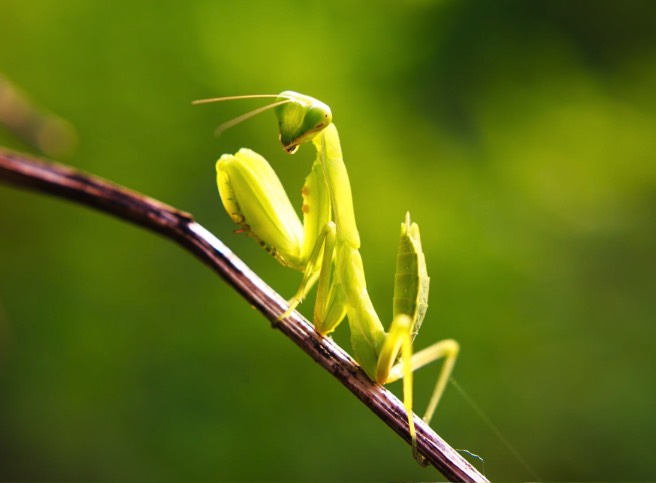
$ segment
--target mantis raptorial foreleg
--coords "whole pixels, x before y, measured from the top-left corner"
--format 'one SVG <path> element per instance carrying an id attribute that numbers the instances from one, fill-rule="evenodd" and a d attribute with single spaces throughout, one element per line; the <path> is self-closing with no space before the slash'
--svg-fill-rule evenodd
<path id="1" fill-rule="evenodd" d="M 421 458 L 416 452 L 416 437 L 412 414 L 412 372 L 440 358 L 445 359 L 424 418 L 426 422 L 430 421 L 452 370 L 459 349 L 457 342 L 451 339 L 439 342 L 417 353 L 412 354 L 412 344 L 425 315 L 429 284 L 418 227 L 407 214 L 402 226 L 395 281 L 394 313 L 389 332 L 385 332 L 367 292 L 349 180 L 342 156 L 339 138 L 329 107 L 310 97 L 289 91 L 276 96 L 252 96 L 277 98 L 271 106 L 277 114 L 281 142 L 287 152 L 294 153 L 301 144 L 312 141 L 317 151 L 317 158 L 303 188 L 303 224 L 298 218 L 276 174 L 264 158 L 245 148 L 234 155 L 223 155 L 217 163 L 217 179 L 222 201 L 229 215 L 250 236 L 282 263 L 304 273 L 299 288 L 291 300 L 287 314 L 294 310 L 318 279 L 317 296 L 313 321 L 317 331 L 323 335 L 331 333 L 347 315 L 354 357 L 371 379 L 382 384 L 404 378 L 404 399 L 415 456 L 421 462 Z"/>

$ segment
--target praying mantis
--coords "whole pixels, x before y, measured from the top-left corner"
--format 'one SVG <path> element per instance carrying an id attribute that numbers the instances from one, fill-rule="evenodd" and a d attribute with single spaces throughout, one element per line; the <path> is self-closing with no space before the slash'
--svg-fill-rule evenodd
<path id="1" fill-rule="evenodd" d="M 268 109 L 273 109 L 278 121 L 279 137 L 285 151 L 293 155 L 302 145 L 313 143 L 317 156 L 303 185 L 302 224 L 274 170 L 264 158 L 250 149 L 242 148 L 235 154 L 223 154 L 216 164 L 218 191 L 229 217 L 282 264 L 303 273 L 300 285 L 281 318 L 288 316 L 306 296 L 313 285 L 317 285 L 313 324 L 319 335 L 328 336 L 347 317 L 351 334 L 352 355 L 368 376 L 377 383 L 383 385 L 403 378 L 403 401 L 406 409 L 414 457 L 420 462 L 413 419 L 413 372 L 434 361 L 444 359 L 438 378 L 423 419 L 428 424 L 431 420 L 453 368 L 460 347 L 454 339 L 443 340 L 413 354 L 413 341 L 426 314 L 429 282 L 418 226 L 407 213 L 402 224 L 397 258 L 392 322 L 386 332 L 373 306 L 367 290 L 348 174 L 343 160 L 339 137 L 329 107 L 317 99 L 291 91 L 285 91 L 277 95 L 238 96 L 198 100 L 195 104 L 241 99 L 272 98 L 274 102 L 219 126 L 222 130 Z"/>

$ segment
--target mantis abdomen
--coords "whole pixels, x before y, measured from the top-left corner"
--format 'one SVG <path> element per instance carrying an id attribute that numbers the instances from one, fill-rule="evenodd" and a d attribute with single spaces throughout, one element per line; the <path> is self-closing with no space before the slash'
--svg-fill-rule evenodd
<path id="1" fill-rule="evenodd" d="M 408 212 L 402 225 L 396 264 L 395 285 L 393 304 L 393 314 L 394 318 L 401 314 L 407 314 L 413 321 L 412 336 L 413 340 L 420 328 L 426 313 L 430 278 L 428 276 L 424 256 L 421 245 L 418 225 L 411 222 Z"/>

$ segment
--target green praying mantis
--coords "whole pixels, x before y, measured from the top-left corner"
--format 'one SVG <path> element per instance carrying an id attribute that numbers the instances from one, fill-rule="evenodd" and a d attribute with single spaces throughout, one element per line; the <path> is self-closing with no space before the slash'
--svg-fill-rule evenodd
<path id="1" fill-rule="evenodd" d="M 280 140 L 286 153 L 294 154 L 303 144 L 312 143 L 318 153 L 302 190 L 302 224 L 276 174 L 264 158 L 250 149 L 242 148 L 235 154 L 223 154 L 216 164 L 218 189 L 225 209 L 235 223 L 282 264 L 304 273 L 296 293 L 289 301 L 289 307 L 282 319 L 294 310 L 316 283 L 317 287 L 313 324 L 319 335 L 328 336 L 346 317 L 350 326 L 352 355 L 369 377 L 380 385 L 403 379 L 403 395 L 415 459 L 422 462 L 417 450 L 416 433 L 412 415 L 413 372 L 434 361 L 444 359 L 438 378 L 423 419 L 428 424 L 431 420 L 453 368 L 459 349 L 458 343 L 453 338 L 440 341 L 414 354 L 412 344 L 426 313 L 429 282 L 418 226 L 406 215 L 402 225 L 397 257 L 392 321 L 387 333 L 376 312 L 367 291 L 349 179 L 342 155 L 339 137 L 329 106 L 314 98 L 291 91 L 285 91 L 278 95 L 239 96 L 198 100 L 195 104 L 250 98 L 273 98 L 274 102 L 239 117 L 219 127 L 220 131 L 268 109 L 273 109 L 277 118 Z"/>

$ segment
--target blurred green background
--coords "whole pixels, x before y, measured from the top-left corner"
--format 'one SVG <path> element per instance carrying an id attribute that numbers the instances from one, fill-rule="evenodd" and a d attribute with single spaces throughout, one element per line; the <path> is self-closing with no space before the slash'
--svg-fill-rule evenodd
<path id="1" fill-rule="evenodd" d="M 351 177 L 370 291 L 383 319 L 390 320 L 396 238 L 406 209 L 420 225 L 432 282 L 429 313 L 415 345 L 420 348 L 444 337 L 458 338 L 463 348 L 454 375 L 541 477 L 548 480 L 653 479 L 656 287 L 656 9 L 653 2 L 473 2 L 416 0 L 403 2 L 214 2 L 0 1 L 0 73 L 24 91 L 36 106 L 62 116 L 77 129 L 77 150 L 60 160 L 191 212 L 282 294 L 292 295 L 300 275 L 284 269 L 245 236 L 236 235 L 215 191 L 214 163 L 219 155 L 247 145 L 268 156 L 296 203 L 313 152 L 287 157 L 279 147 L 273 113 L 262 115 L 214 139 L 215 126 L 263 103 L 254 101 L 191 107 L 191 99 L 292 89 L 317 97 L 332 107 Z M 121 221 L 65 201 L 0 185 L 0 480 L 29 479 L 434 480 L 442 476 L 415 463 L 406 444 L 206 268 L 174 244 Z M 453 387 L 449 388 L 432 425 L 451 445 L 483 455 L 489 479 L 523 480 L 532 478 Z M 417 374 L 417 412 L 423 412 L 436 372 L 434 367 Z M 0 144 L 34 153 L 5 129 L 0 129 Z M 348 328 L 343 327 L 336 338 L 348 347 Z"/>

